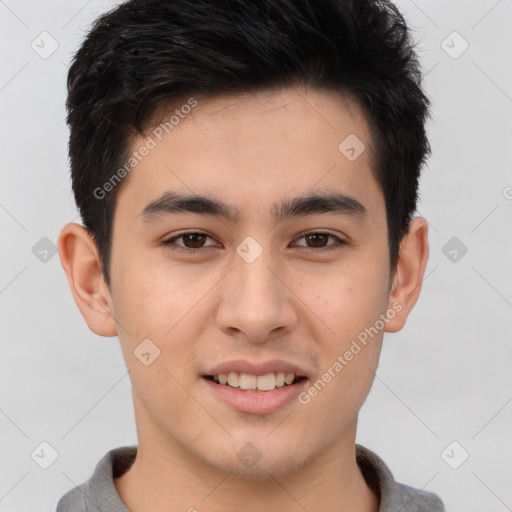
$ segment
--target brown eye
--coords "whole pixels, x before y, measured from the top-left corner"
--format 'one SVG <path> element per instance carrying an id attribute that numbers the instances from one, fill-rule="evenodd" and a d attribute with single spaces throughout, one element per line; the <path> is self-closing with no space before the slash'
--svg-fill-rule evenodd
<path id="1" fill-rule="evenodd" d="M 319 232 L 310 232 L 312 233 L 307 233 L 301 236 L 298 240 L 305 240 L 306 245 L 302 244 L 296 244 L 299 246 L 313 251 L 324 252 L 337 249 L 346 244 L 347 242 L 334 235 L 329 233 Z M 328 239 L 333 239 L 335 243 L 328 243 Z"/>
<path id="2" fill-rule="evenodd" d="M 185 252 L 192 253 L 206 249 L 213 244 L 205 245 L 206 239 L 213 238 L 205 233 L 197 232 L 185 232 L 164 241 L 163 245 L 167 246 L 175 250 Z M 177 241 L 182 241 L 182 243 L 177 243 Z"/>
<path id="3" fill-rule="evenodd" d="M 312 233 L 314 234 L 309 234 L 304 236 L 304 237 L 308 242 L 313 243 L 313 248 L 325 247 L 330 235 L 329 235 L 325 233 Z"/>
<path id="4" fill-rule="evenodd" d="M 186 234 L 181 236 L 184 242 L 185 246 L 194 249 L 202 247 L 207 236 L 203 234 L 199 233 L 192 233 Z"/>

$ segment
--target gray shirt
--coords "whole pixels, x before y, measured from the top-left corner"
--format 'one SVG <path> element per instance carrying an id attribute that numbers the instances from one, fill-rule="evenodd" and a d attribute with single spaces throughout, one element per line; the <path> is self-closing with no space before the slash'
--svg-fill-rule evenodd
<path id="1" fill-rule="evenodd" d="M 59 501 L 56 512 L 129 512 L 128 508 L 124 505 L 119 496 L 114 485 L 114 479 L 126 472 L 135 460 L 137 450 L 137 446 L 126 446 L 111 450 L 99 461 L 90 479 L 86 482 L 67 492 Z M 436 494 L 415 488 L 396 482 L 388 467 L 376 454 L 360 445 L 356 445 L 356 460 L 367 483 L 376 493 L 380 498 L 380 505 L 379 512 L 445 512 L 443 503 Z"/>

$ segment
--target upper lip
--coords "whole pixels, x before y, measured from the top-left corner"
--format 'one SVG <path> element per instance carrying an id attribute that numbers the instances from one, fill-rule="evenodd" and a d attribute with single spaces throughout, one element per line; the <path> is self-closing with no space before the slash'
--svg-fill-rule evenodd
<path id="1" fill-rule="evenodd" d="M 283 360 L 276 360 L 278 359 L 261 362 L 253 362 L 245 360 L 236 360 L 226 361 L 211 367 L 204 374 L 204 376 L 210 376 L 222 374 L 228 374 L 231 372 L 241 373 L 259 376 L 271 373 L 276 373 L 280 372 L 287 373 L 292 373 L 299 377 L 307 377 L 307 372 L 297 365 Z"/>

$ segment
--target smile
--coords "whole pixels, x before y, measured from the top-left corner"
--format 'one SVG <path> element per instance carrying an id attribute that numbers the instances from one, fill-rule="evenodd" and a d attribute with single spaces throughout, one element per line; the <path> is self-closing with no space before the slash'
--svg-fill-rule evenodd
<path id="1" fill-rule="evenodd" d="M 208 379 L 221 385 L 245 391 L 265 392 L 291 385 L 304 378 L 296 376 L 294 373 L 274 372 L 259 376 L 245 373 L 230 372 L 226 374 L 224 373 L 205 377 Z"/>
<path id="2" fill-rule="evenodd" d="M 274 374 L 268 374 L 257 376 L 249 374 L 239 374 L 232 372 L 228 374 L 220 374 L 213 376 L 203 376 L 202 380 L 215 402 L 241 413 L 262 414 L 270 414 L 294 403 L 298 404 L 298 396 L 306 387 L 308 379 L 304 377 L 297 377 L 293 374 L 284 374 L 284 380 L 288 375 L 288 381 L 293 380 L 288 384 L 284 381 L 282 385 L 278 386 L 283 379 L 282 375 Z M 243 389 L 239 386 L 241 381 L 242 386 L 246 386 L 253 389 Z M 221 375 L 223 380 L 229 379 L 224 385 L 220 381 Z M 259 385 L 268 388 L 267 390 L 258 389 Z M 233 387 L 229 382 L 230 375 L 232 384 L 239 384 Z M 262 377 L 261 385 L 257 382 Z M 218 377 L 219 383 L 215 378 Z"/>

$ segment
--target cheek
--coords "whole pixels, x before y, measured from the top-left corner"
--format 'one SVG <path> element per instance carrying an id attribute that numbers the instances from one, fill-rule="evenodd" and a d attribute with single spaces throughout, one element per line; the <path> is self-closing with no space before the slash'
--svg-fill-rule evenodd
<path id="1" fill-rule="evenodd" d="M 304 402 L 311 402 L 312 410 L 319 411 L 312 416 L 323 418 L 321 411 L 327 409 L 331 410 L 330 419 L 334 429 L 348 425 L 354 418 L 369 392 L 377 366 L 383 337 L 383 324 L 380 316 L 386 313 L 388 275 L 383 265 L 377 265 L 361 258 L 357 265 L 348 265 L 323 283 L 325 291 L 322 298 L 319 316 L 329 330 L 322 329 L 323 334 L 317 333 L 317 348 L 320 352 L 319 373 L 304 396 Z"/>
<path id="2" fill-rule="evenodd" d="M 182 386 L 188 387 L 191 378 L 189 374 L 191 361 L 193 357 L 193 340 L 199 338 L 203 324 L 196 318 L 200 310 L 198 299 L 212 286 L 207 283 L 200 283 L 198 279 L 191 279 L 175 268 L 156 272 L 154 268 L 127 262 L 123 273 L 119 272 L 120 279 L 113 283 L 116 293 L 113 297 L 116 320 L 126 328 L 118 330 L 124 359 L 131 378 L 133 391 L 137 398 L 139 406 L 158 415 L 158 422 L 164 424 L 166 419 L 172 416 L 172 405 L 178 403 L 186 403 L 188 397 Z M 177 427 L 180 421 L 175 421 Z"/>
<path id="3" fill-rule="evenodd" d="M 203 275 L 199 275 L 199 271 L 191 272 L 191 270 L 169 265 L 161 262 L 138 264 L 136 260 L 124 261 L 124 268 L 118 268 L 118 279 L 113 284 L 115 292 L 113 299 L 116 317 L 126 324 L 127 330 L 131 332 L 134 339 L 142 337 L 150 337 L 163 341 L 172 338 L 173 332 L 179 328 L 182 323 L 189 323 L 199 298 L 206 294 L 214 281 Z"/>
<path id="4" fill-rule="evenodd" d="M 119 336 L 126 365 L 130 373 L 134 389 L 146 406 L 152 403 L 166 411 L 165 405 L 182 396 L 183 390 L 178 382 L 187 387 L 192 384 L 194 378 L 190 371 L 197 353 L 195 341 L 200 339 L 209 319 L 206 311 L 208 292 L 219 278 L 215 276 L 201 275 L 175 266 L 167 268 L 160 266 L 156 272 L 157 265 L 148 265 L 138 267 L 134 264 L 127 264 L 121 279 L 115 283 L 118 300 L 114 300 L 115 317 L 126 329 L 119 329 Z M 144 359 L 154 360 L 146 367 Z M 141 356 L 149 352 L 149 356 Z"/>
<path id="5" fill-rule="evenodd" d="M 315 402 L 317 407 L 331 407 L 336 404 L 332 419 L 334 423 L 342 423 L 354 415 L 364 401 L 369 391 L 378 362 L 383 334 L 383 324 L 380 316 L 386 313 L 388 301 L 387 287 L 389 276 L 387 266 L 387 254 L 366 254 L 361 251 L 356 258 L 346 260 L 337 270 L 329 273 L 315 289 L 323 291 L 317 301 L 319 316 L 329 330 L 323 329 L 317 338 L 321 354 L 318 377 L 305 400 L 318 396 Z"/>
<path id="6" fill-rule="evenodd" d="M 339 347 L 344 345 L 350 339 L 354 338 L 363 330 L 375 324 L 380 314 L 385 312 L 388 301 L 387 289 L 389 274 L 386 256 L 366 254 L 361 252 L 357 258 L 348 258 L 339 266 L 331 268 L 322 275 L 303 275 L 301 290 L 306 304 L 311 304 L 311 308 L 328 328 L 327 335 Z"/>

